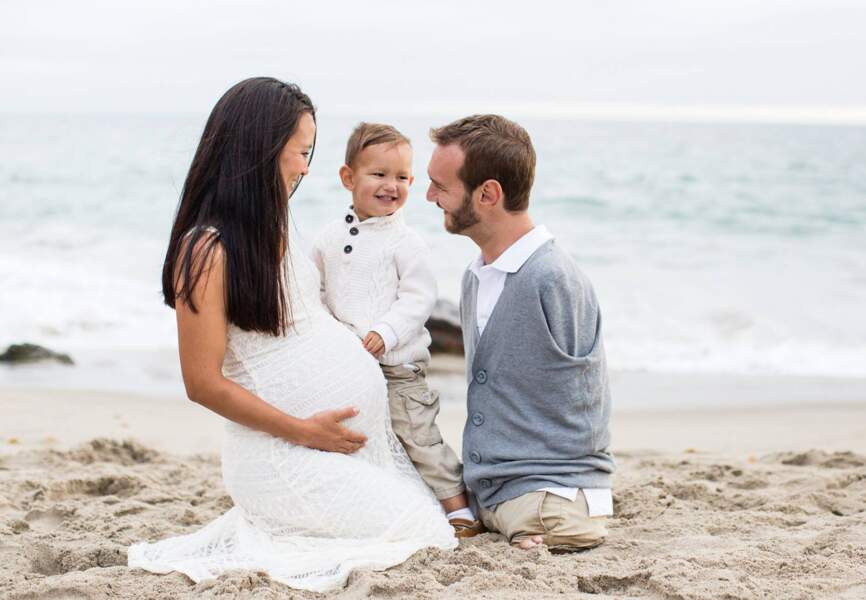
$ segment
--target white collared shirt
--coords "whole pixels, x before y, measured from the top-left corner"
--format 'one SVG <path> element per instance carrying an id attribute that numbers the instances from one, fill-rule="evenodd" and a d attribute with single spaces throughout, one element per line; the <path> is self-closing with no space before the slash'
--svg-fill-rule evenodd
<path id="1" fill-rule="evenodd" d="M 508 274 L 517 272 L 534 252 L 553 237 L 545 226 L 539 224 L 512 244 L 491 264 L 485 265 L 481 255 L 469 266 L 470 270 L 478 279 L 476 306 L 476 324 L 480 338 L 504 288 Z M 589 509 L 589 517 L 613 515 L 612 493 L 610 488 L 584 489 L 583 493 Z M 545 491 L 575 502 L 580 489 L 576 488 L 546 487 L 537 491 Z"/>
<path id="2" fill-rule="evenodd" d="M 479 280 L 476 304 L 476 316 L 479 336 L 482 334 L 503 290 L 508 274 L 518 271 L 530 256 L 542 245 L 554 236 L 542 225 L 534 228 L 520 238 L 510 246 L 491 264 L 485 265 L 481 255 L 470 265 L 470 269 Z"/>

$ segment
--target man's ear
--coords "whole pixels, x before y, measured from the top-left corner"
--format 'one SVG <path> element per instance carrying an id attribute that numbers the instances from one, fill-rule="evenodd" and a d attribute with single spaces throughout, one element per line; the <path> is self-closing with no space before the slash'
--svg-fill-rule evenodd
<path id="1" fill-rule="evenodd" d="M 352 170 L 348 165 L 343 165 L 339 170 L 339 176 L 342 183 L 343 187 L 349 191 L 353 191 L 354 185 L 354 175 Z"/>
<path id="2" fill-rule="evenodd" d="M 484 182 L 479 186 L 480 192 L 478 200 L 481 205 L 492 207 L 502 203 L 504 199 L 504 194 L 501 185 L 497 180 L 489 179 Z"/>

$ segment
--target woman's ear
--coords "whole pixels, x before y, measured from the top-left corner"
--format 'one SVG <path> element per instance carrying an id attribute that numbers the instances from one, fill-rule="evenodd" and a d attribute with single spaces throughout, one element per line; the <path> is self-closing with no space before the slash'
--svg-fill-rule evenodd
<path id="1" fill-rule="evenodd" d="M 354 184 L 353 173 L 352 169 L 348 165 L 343 165 L 339 170 L 339 176 L 342 183 L 343 187 L 349 191 L 353 191 Z"/>

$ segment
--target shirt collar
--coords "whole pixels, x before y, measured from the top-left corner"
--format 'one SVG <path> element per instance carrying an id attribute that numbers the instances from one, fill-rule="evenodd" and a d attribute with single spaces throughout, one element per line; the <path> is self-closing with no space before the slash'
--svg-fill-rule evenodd
<path id="1" fill-rule="evenodd" d="M 517 272 L 534 252 L 545 243 L 554 237 L 544 225 L 538 225 L 525 234 L 505 250 L 490 266 L 483 263 L 483 256 L 479 255 L 469 267 L 478 278 L 482 269 L 494 269 L 506 273 L 512 273 Z"/>
<path id="2" fill-rule="evenodd" d="M 351 216 L 352 220 L 346 220 L 347 224 L 351 226 L 366 227 L 378 227 L 390 225 L 395 223 L 402 222 L 403 218 L 403 212 L 402 208 L 389 215 L 378 217 L 370 217 L 362 221 L 358 218 L 353 206 L 350 206 L 346 214 L 347 216 Z"/>

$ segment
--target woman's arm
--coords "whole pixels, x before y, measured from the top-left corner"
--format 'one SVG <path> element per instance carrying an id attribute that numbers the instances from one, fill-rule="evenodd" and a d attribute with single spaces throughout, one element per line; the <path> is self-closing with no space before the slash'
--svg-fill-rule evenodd
<path id="1" fill-rule="evenodd" d="M 210 257 L 201 278 L 193 291 L 191 299 L 198 310 L 194 313 L 186 303 L 177 298 L 176 307 L 181 368 L 188 398 L 232 421 L 286 440 L 292 443 L 322 450 L 351 453 L 361 448 L 366 440 L 365 436 L 343 427 L 340 422 L 357 414 L 357 409 L 352 407 L 320 412 L 306 419 L 299 419 L 286 414 L 222 375 L 221 369 L 226 348 L 228 323 L 226 318 L 224 253 L 219 244 Z M 192 256 L 204 256 L 199 247 Z M 202 238 L 198 246 L 207 242 Z"/>

